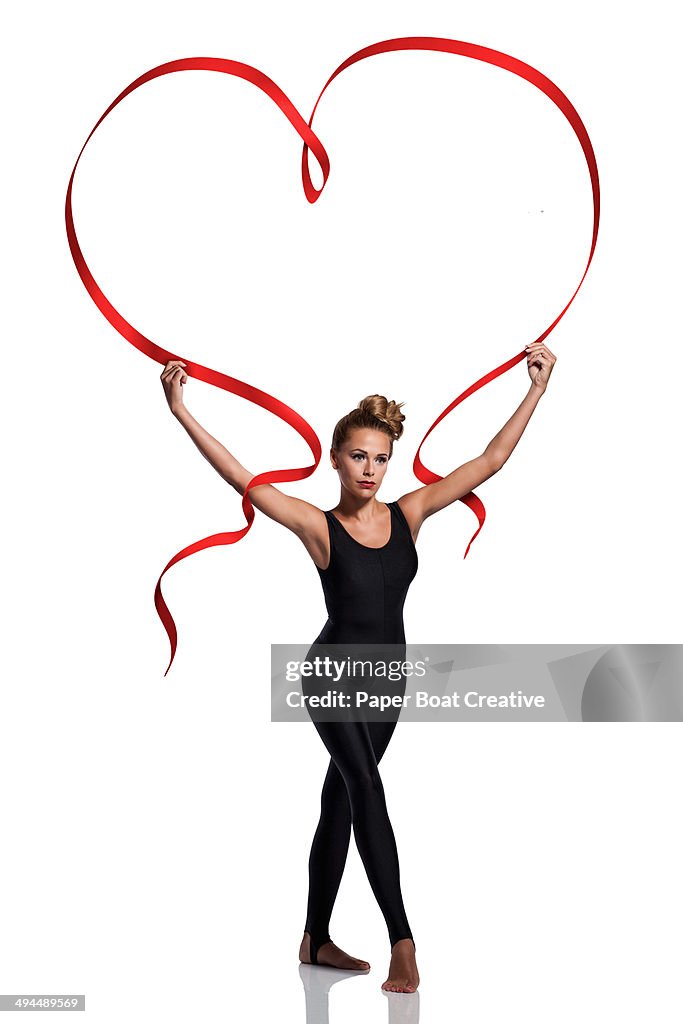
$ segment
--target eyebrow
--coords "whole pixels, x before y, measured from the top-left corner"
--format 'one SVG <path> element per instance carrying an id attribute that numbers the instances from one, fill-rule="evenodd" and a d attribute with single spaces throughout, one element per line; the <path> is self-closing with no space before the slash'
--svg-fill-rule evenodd
<path id="1" fill-rule="evenodd" d="M 358 452 L 364 454 L 368 454 L 368 452 L 362 449 L 358 448 L 351 450 L 351 454 L 352 453 Z M 388 453 L 384 452 L 379 452 L 376 454 L 381 455 L 387 455 L 388 457 Z"/>

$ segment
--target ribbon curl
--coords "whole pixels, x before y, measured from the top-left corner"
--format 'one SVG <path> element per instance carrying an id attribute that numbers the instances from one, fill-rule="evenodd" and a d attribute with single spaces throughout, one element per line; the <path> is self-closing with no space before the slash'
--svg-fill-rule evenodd
<path id="1" fill-rule="evenodd" d="M 586 268 L 573 294 L 561 312 L 535 341 L 540 343 L 548 336 L 567 311 L 583 283 L 594 254 L 599 224 L 600 197 L 597 164 L 587 131 L 571 102 L 551 80 L 531 66 L 509 55 L 477 44 L 437 37 L 404 37 L 375 43 L 354 53 L 335 70 L 323 87 L 307 123 L 283 91 L 271 79 L 250 65 L 228 59 L 203 57 L 178 59 L 155 67 L 139 77 L 118 95 L 94 125 L 78 155 L 67 186 L 65 213 L 67 238 L 76 268 L 88 293 L 107 320 L 125 339 L 146 355 L 163 365 L 171 359 L 179 359 L 186 363 L 185 372 L 190 376 L 237 395 L 269 411 L 294 428 L 309 446 L 315 462 L 310 466 L 266 471 L 254 476 L 247 484 L 241 501 L 247 525 L 240 530 L 213 534 L 185 547 L 170 559 L 158 579 L 154 594 L 155 606 L 169 638 L 172 655 L 164 675 L 169 672 L 177 647 L 177 629 L 161 592 L 161 580 L 168 569 L 182 559 L 211 546 L 236 543 L 250 530 L 255 514 L 248 490 L 262 484 L 301 480 L 311 475 L 319 465 L 322 448 L 315 431 L 299 414 L 277 398 L 253 386 L 164 349 L 136 330 L 111 304 L 96 282 L 85 260 L 75 232 L 72 209 L 72 189 L 76 169 L 87 144 L 97 128 L 118 103 L 136 89 L 162 75 L 187 70 L 209 70 L 237 76 L 260 88 L 280 109 L 303 140 L 301 173 L 305 196 L 312 205 L 322 194 L 330 173 L 330 161 L 324 146 L 312 129 L 314 115 L 322 96 L 330 84 L 342 71 L 361 60 L 382 53 L 403 50 L 428 50 L 452 53 L 490 63 L 522 77 L 545 93 L 565 115 L 580 142 L 588 166 L 592 187 L 594 211 L 592 241 Z M 422 446 L 433 429 L 462 401 L 525 358 L 525 349 L 470 386 L 443 410 L 423 437 L 415 455 L 413 471 L 422 484 L 429 484 L 443 478 L 423 465 L 420 456 Z M 479 524 L 467 547 L 464 558 L 483 525 L 486 515 L 484 505 L 473 491 L 459 499 L 476 514 Z M 316 190 L 311 180 L 308 159 L 309 149 L 313 153 L 323 173 L 322 187 Z"/>

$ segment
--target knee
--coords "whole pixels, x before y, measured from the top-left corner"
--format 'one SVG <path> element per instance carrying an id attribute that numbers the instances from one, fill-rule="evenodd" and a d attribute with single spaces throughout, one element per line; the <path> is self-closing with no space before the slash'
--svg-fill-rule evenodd
<path id="1" fill-rule="evenodd" d="M 356 807 L 360 801 L 366 801 L 376 799 L 379 795 L 382 799 L 384 794 L 382 781 L 378 770 L 377 765 L 368 765 L 353 773 L 353 775 L 347 782 L 351 804 Z"/>

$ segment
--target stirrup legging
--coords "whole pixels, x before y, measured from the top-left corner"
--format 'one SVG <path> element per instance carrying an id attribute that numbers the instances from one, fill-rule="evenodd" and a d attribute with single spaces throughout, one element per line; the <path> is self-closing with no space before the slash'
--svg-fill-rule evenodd
<path id="1" fill-rule="evenodd" d="M 403 938 L 413 938 L 408 922 L 401 893 L 399 863 L 395 838 L 387 810 L 383 785 L 377 768 L 396 726 L 396 722 L 313 721 L 331 757 L 321 796 L 321 815 L 312 844 L 309 861 L 309 895 L 305 929 L 310 934 L 311 962 L 315 965 L 319 947 L 329 940 L 329 922 L 346 862 L 352 825 L 358 849 L 372 889 L 387 924 L 391 945 Z"/>

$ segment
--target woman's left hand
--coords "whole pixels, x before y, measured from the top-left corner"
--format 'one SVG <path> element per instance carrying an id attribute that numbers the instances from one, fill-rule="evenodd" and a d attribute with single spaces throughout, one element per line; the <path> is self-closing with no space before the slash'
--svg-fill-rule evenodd
<path id="1" fill-rule="evenodd" d="M 557 357 L 542 343 L 534 343 L 526 346 L 527 362 L 527 366 L 532 383 L 537 386 L 545 390 L 551 373 Z"/>

